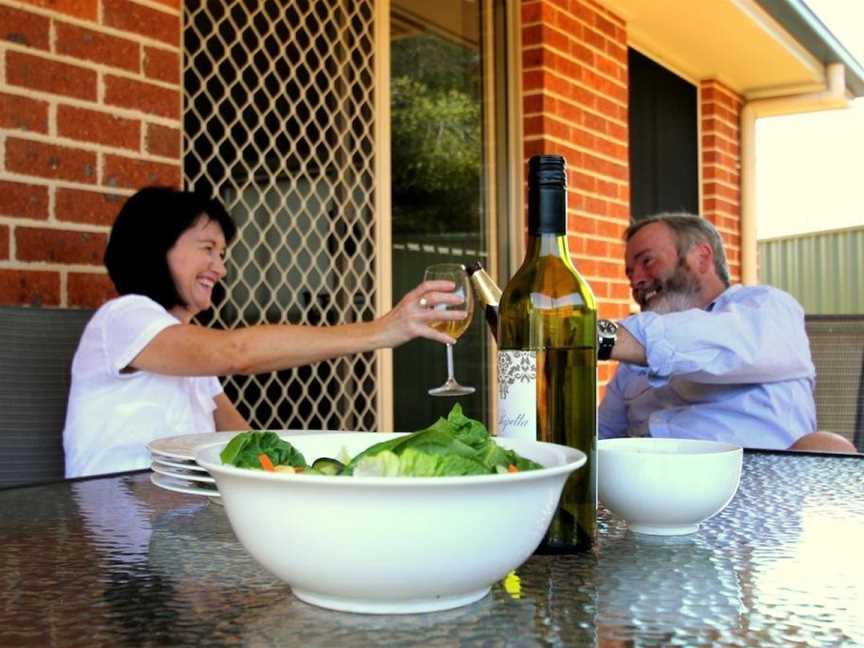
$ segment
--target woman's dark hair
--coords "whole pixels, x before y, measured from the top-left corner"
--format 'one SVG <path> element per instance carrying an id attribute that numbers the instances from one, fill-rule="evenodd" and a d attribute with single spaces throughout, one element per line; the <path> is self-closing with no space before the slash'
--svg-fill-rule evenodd
<path id="1" fill-rule="evenodd" d="M 201 194 L 167 187 L 152 186 L 141 189 L 128 199 L 121 209 L 112 227 L 103 261 L 119 295 L 137 294 L 149 297 L 167 309 L 184 304 L 177 291 L 167 261 L 167 254 L 184 231 L 193 226 L 202 215 L 220 224 L 227 245 L 236 236 L 236 226 L 231 216 L 217 200 Z"/>

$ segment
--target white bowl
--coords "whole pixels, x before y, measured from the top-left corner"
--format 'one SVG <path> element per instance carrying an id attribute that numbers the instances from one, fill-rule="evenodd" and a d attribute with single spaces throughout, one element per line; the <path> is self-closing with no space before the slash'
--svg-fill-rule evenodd
<path id="1" fill-rule="evenodd" d="M 295 595 L 307 603 L 338 610 L 369 613 L 413 613 L 454 608 L 480 599 L 488 593 L 492 584 L 520 565 L 533 553 L 547 530 L 568 475 L 584 464 L 587 457 L 576 449 L 552 444 L 512 439 L 496 439 L 499 444 L 543 465 L 545 469 L 500 475 L 426 478 L 396 477 L 335 477 L 305 474 L 273 473 L 222 465 L 219 455 L 226 443 L 213 444 L 197 449 L 195 459 L 214 477 L 234 532 L 247 551 L 268 571 L 290 584 Z M 336 457 L 344 446 L 351 456 L 396 434 L 341 432 L 312 436 L 280 435 L 303 453 L 308 464 L 320 456 Z"/>
<path id="2" fill-rule="evenodd" d="M 636 438 L 606 439 L 598 441 L 598 495 L 600 500 L 614 515 L 627 521 L 630 530 L 639 533 L 657 535 L 678 535 L 695 533 L 701 523 L 723 510 L 737 491 L 740 480 L 743 453 L 741 448 L 727 443 L 701 440 L 655 438 Z"/>

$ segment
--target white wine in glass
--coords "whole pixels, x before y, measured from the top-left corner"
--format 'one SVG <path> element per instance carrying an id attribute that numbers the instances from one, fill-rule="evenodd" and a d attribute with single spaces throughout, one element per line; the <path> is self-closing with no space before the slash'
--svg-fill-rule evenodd
<path id="1" fill-rule="evenodd" d="M 429 323 L 431 327 L 448 335 L 458 340 L 469 326 L 473 315 L 474 305 L 474 298 L 470 286 L 468 277 L 464 266 L 460 264 L 442 263 L 427 267 L 424 276 L 424 280 L 449 280 L 455 284 L 454 294 L 462 296 L 465 300 L 460 304 L 453 305 L 443 304 L 437 304 L 433 310 L 463 310 L 467 312 L 466 318 L 459 320 L 436 320 Z M 471 394 L 475 392 L 475 388 L 459 384 L 454 377 L 453 345 L 446 344 L 448 378 L 440 387 L 430 389 L 428 393 L 434 396 L 455 396 Z"/>

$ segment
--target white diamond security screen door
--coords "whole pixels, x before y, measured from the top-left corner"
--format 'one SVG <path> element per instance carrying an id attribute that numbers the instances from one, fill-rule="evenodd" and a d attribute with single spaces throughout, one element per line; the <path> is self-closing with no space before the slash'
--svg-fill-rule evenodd
<path id="1" fill-rule="evenodd" d="M 374 3 L 354 0 L 206 1 L 184 1 L 184 178 L 187 187 L 218 195 L 238 223 L 238 237 L 228 251 L 228 275 L 205 324 L 225 328 L 258 323 L 329 324 L 371 319 L 375 315 L 376 279 L 374 101 Z M 250 377 L 233 376 L 223 380 L 227 392 L 251 425 L 259 429 L 319 429 L 374 430 L 378 429 L 376 356 L 369 353 L 286 371 Z"/>

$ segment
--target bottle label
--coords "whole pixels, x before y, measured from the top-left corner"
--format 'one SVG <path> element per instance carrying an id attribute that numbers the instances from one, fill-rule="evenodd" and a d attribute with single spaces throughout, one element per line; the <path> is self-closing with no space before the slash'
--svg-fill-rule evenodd
<path id="1" fill-rule="evenodd" d="M 535 441 L 537 437 L 536 415 L 537 409 L 537 351 L 499 351 L 497 355 L 498 363 L 498 388 L 499 392 L 498 409 L 497 434 L 502 437 L 520 438 Z"/>

